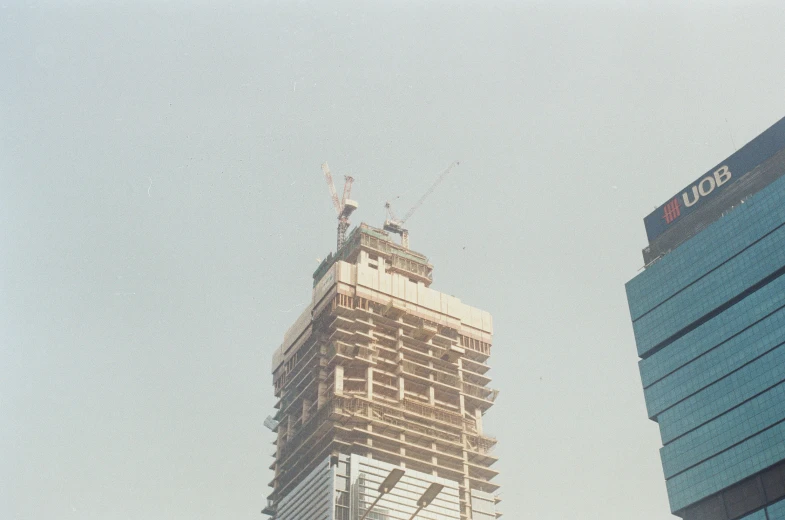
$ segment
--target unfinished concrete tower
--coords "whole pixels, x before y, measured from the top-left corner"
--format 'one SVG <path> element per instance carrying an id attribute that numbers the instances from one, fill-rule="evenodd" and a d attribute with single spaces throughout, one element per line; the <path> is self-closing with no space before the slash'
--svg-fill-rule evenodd
<path id="1" fill-rule="evenodd" d="M 314 274 L 313 300 L 285 335 L 283 343 L 274 355 L 272 367 L 278 409 L 273 428 L 277 435 L 272 490 L 265 513 L 277 519 L 407 519 L 413 513 L 419 519 L 490 520 L 502 515 L 495 510 L 497 504 L 493 450 L 496 440 L 483 431 L 483 415 L 493 404 L 498 392 L 488 387 L 488 362 L 492 341 L 492 322 L 490 314 L 462 303 L 459 299 L 430 289 L 433 267 L 425 256 L 396 244 L 385 231 L 362 224 L 351 233 L 337 253 L 324 260 Z M 389 467 L 404 469 L 404 484 L 386 494 L 376 487 Z M 418 502 L 419 488 L 437 482 L 444 489 L 427 508 Z"/>

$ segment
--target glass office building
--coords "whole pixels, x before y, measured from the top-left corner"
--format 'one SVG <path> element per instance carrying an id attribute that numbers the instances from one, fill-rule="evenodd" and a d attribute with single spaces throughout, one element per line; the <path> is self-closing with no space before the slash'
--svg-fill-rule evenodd
<path id="1" fill-rule="evenodd" d="M 648 415 L 659 425 L 662 440 L 661 459 L 672 513 L 687 520 L 785 520 L 785 118 L 679 192 L 645 219 L 649 245 L 644 251 L 646 269 L 626 285 Z"/>

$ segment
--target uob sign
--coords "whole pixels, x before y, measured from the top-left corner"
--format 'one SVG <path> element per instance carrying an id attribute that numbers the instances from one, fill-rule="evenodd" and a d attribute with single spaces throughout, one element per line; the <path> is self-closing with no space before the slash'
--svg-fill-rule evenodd
<path id="1" fill-rule="evenodd" d="M 707 196 L 717 187 L 721 186 L 731 179 L 732 173 L 727 166 L 722 166 L 711 175 L 707 176 L 700 180 L 697 184 L 692 186 L 690 195 L 686 190 L 682 195 L 683 200 L 686 207 L 690 207 L 697 203 L 701 197 Z"/>
<path id="2" fill-rule="evenodd" d="M 684 207 L 689 208 L 698 203 L 701 198 L 710 195 L 714 190 L 727 182 L 733 177 L 729 167 L 725 165 L 700 180 L 681 194 L 681 198 Z M 677 196 L 668 203 L 663 206 L 662 217 L 668 225 L 681 215 L 681 209 L 682 205 Z"/>
<path id="3" fill-rule="evenodd" d="M 765 170 L 756 168 L 785 150 L 785 118 L 782 118 L 767 130 L 711 169 L 699 177 L 696 181 L 679 192 L 664 204 L 658 207 L 644 219 L 647 234 L 650 244 L 668 230 L 689 214 L 702 212 L 704 208 L 710 210 L 704 215 L 711 219 L 717 210 L 724 209 L 705 203 L 707 199 L 723 198 L 728 208 L 742 200 L 732 194 L 727 196 L 721 194 L 733 189 L 734 184 L 745 182 L 745 186 L 738 189 L 739 194 L 751 194 L 745 190 L 753 189 L 754 180 L 764 175 L 769 175 Z"/>

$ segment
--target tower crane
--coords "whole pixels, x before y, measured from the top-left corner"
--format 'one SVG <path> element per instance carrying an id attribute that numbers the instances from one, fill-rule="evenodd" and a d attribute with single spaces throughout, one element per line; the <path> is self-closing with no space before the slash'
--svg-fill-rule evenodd
<path id="1" fill-rule="evenodd" d="M 389 201 L 385 203 L 386 215 L 386 219 L 383 228 L 386 231 L 401 235 L 401 246 L 407 249 L 409 249 L 408 230 L 403 227 L 405 223 L 423 203 L 426 199 L 443 180 L 452 169 L 460 164 L 459 161 L 454 161 L 443 171 L 439 175 L 432 185 L 408 211 L 401 219 L 398 219 L 393 211 Z"/>
<path id="2" fill-rule="evenodd" d="M 352 184 L 354 180 L 352 176 L 344 176 L 345 181 L 341 200 L 339 200 L 331 173 L 328 165 L 325 161 L 321 167 L 330 192 L 331 198 L 338 217 L 337 238 L 337 247 L 336 252 L 341 248 L 345 241 L 346 233 L 350 225 L 349 218 L 352 212 L 356 210 L 358 206 L 356 201 L 350 199 Z"/>

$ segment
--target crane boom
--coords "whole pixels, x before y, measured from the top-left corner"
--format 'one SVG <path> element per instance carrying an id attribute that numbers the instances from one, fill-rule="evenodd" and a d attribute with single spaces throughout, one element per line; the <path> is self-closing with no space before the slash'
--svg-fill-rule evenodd
<path id="1" fill-rule="evenodd" d="M 387 219 L 395 222 L 399 222 L 393 210 L 389 201 L 388 200 L 385 204 L 385 208 L 387 212 Z"/>
<path id="2" fill-rule="evenodd" d="M 412 207 L 403 217 L 399 222 L 402 224 L 406 222 L 423 203 L 425 200 L 443 180 L 454 167 L 460 164 L 459 161 L 454 161 L 442 172 L 430 187 Z"/>
<path id="3" fill-rule="evenodd" d="M 352 176 L 344 176 L 345 182 L 342 197 L 340 203 L 342 207 L 345 205 L 346 201 L 350 199 L 352 184 L 354 180 Z"/>
<path id="4" fill-rule="evenodd" d="M 333 204 L 337 214 L 340 215 L 342 210 L 342 206 L 338 198 L 333 179 L 327 162 L 324 162 L 321 167 L 325 177 L 330 193 Z"/>
<path id="5" fill-rule="evenodd" d="M 401 246 L 408 249 L 409 245 L 408 230 L 403 227 L 405 223 L 423 203 L 426 199 L 443 180 L 454 167 L 460 164 L 459 161 L 454 161 L 443 171 L 439 175 L 432 185 L 429 188 L 412 207 L 400 220 L 396 218 L 389 201 L 384 204 L 387 211 L 387 218 L 382 229 L 401 235 Z"/>

